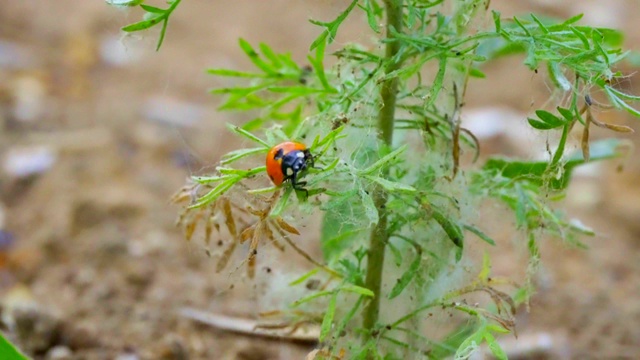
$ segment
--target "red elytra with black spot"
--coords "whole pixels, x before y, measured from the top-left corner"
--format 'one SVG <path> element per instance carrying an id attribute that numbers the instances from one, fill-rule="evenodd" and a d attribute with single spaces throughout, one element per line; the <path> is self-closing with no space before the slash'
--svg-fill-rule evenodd
<path id="1" fill-rule="evenodd" d="M 293 187 L 300 190 L 303 183 L 298 181 L 302 172 L 306 170 L 309 166 L 313 166 L 313 157 L 305 145 L 301 143 L 292 141 L 281 143 L 271 148 L 266 157 L 266 167 L 267 173 L 272 181 L 276 186 L 280 186 L 285 181 L 290 180 Z"/>

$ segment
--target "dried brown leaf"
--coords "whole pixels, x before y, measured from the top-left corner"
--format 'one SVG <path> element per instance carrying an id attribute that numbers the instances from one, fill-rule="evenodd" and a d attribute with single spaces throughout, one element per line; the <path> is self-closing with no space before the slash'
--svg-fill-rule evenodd
<path id="1" fill-rule="evenodd" d="M 254 225 L 247 228 L 243 231 L 242 232 L 240 236 L 240 243 L 243 243 L 250 239 L 254 237 L 255 229 L 255 225 Z"/>
<path id="2" fill-rule="evenodd" d="M 589 129 L 592 118 L 591 113 L 588 109 L 585 124 L 583 130 L 581 142 L 581 146 L 584 160 L 586 162 L 588 162 L 590 158 L 589 137 Z"/>
<path id="3" fill-rule="evenodd" d="M 299 231 L 293 226 L 286 222 L 285 220 L 278 216 L 278 217 L 274 218 L 278 226 L 283 230 L 289 233 L 297 235 L 300 235 Z"/>
<path id="4" fill-rule="evenodd" d="M 277 249 L 283 252 L 285 251 L 285 246 L 276 239 L 269 225 L 267 224 L 264 228 L 266 236 Z"/>
<path id="5" fill-rule="evenodd" d="M 222 271 L 227 265 L 238 243 L 234 241 L 233 240 L 225 250 L 220 258 L 220 259 L 216 265 L 216 272 L 218 273 Z"/>
<path id="6" fill-rule="evenodd" d="M 612 124 L 601 122 L 594 118 L 592 118 L 591 121 L 595 125 L 599 127 L 608 129 L 616 132 L 625 133 L 632 133 L 635 131 L 630 127 L 622 125 Z"/>
<path id="7" fill-rule="evenodd" d="M 225 215 L 225 219 L 226 219 L 225 223 L 231 236 L 235 239 L 237 238 L 237 231 L 236 226 L 231 208 L 230 202 L 228 198 L 223 198 L 222 201 L 222 205 L 223 211 Z"/>

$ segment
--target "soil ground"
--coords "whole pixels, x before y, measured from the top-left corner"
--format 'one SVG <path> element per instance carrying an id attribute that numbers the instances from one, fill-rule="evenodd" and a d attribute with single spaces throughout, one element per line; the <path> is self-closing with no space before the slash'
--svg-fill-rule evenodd
<path id="1" fill-rule="evenodd" d="M 307 47 L 319 30 L 306 19 L 329 19 L 343 9 L 345 1 L 184 1 L 172 18 L 161 52 L 153 52 L 157 31 L 121 38 L 118 28 L 139 18 L 140 12 L 116 10 L 98 1 L 41 1 L 5 0 L 0 8 L 0 159 L 22 154 L 46 169 L 37 175 L 18 177 L 5 170 L 0 175 L 0 293 L 3 305 L 3 322 L 16 321 L 6 314 L 26 304 L 36 310 L 26 320 L 20 346 L 38 358 L 113 359 L 302 359 L 314 346 L 231 334 L 192 322 L 177 313 L 185 305 L 230 315 L 255 316 L 262 286 L 246 281 L 231 292 L 227 276 L 215 275 L 215 265 L 196 243 L 186 243 L 175 222 L 179 208 L 168 203 L 172 194 L 183 185 L 188 174 L 217 162 L 219 156 L 236 145 L 225 132 L 224 123 L 248 120 L 242 115 L 215 112 L 217 101 L 205 91 L 221 83 L 204 72 L 209 67 L 249 67 L 237 47 L 237 38 L 269 43 L 278 51 L 290 50 L 297 61 L 304 62 Z M 565 202 L 571 213 L 598 231 L 597 237 L 585 239 L 590 250 L 575 249 L 551 240 L 543 243 L 539 293 L 532 299 L 530 313 L 521 308 L 518 318 L 519 348 L 528 344 L 543 351 L 526 358 L 640 359 L 640 166 L 636 152 L 625 161 L 598 167 L 595 172 L 578 177 Z M 507 108 L 527 114 L 533 102 L 550 97 L 549 88 L 521 65 L 521 59 L 505 59 L 485 69 L 492 86 L 474 82 L 465 108 Z M 638 5 L 633 0 L 599 1 L 501 1 L 491 3 L 506 16 L 534 12 L 564 18 L 584 11 L 587 23 L 620 28 L 627 34 L 626 48 L 640 49 L 640 33 L 637 23 Z M 496 239 L 503 245 L 495 256 L 494 272 L 505 276 L 519 271 L 523 255 L 515 244 L 516 233 L 495 226 Z M 357 21 L 350 21 L 337 41 L 366 41 L 368 36 Z M 483 145 L 495 152 L 524 151 L 505 139 L 494 139 Z M 635 125 L 622 114 L 606 113 L 610 120 Z M 630 76 L 625 86 L 638 90 L 638 76 Z M 551 349 L 542 344 L 548 335 Z M 638 144 L 636 135 L 626 137 Z"/>

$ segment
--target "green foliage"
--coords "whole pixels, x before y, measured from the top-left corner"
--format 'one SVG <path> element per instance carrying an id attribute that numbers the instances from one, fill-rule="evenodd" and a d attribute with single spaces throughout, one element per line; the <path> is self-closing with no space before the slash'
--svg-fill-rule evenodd
<path id="1" fill-rule="evenodd" d="M 156 48 L 157 52 L 163 43 L 169 19 L 173 12 L 175 10 L 182 0 L 167 0 L 168 8 L 164 9 L 149 5 L 143 3 L 147 0 L 106 0 L 108 4 L 115 6 L 135 7 L 139 6 L 144 11 L 143 20 L 123 27 L 122 30 L 128 33 L 146 30 L 155 26 L 161 23 L 161 28 Z"/>
<path id="2" fill-rule="evenodd" d="M 28 358 L 21 353 L 17 348 L 6 339 L 2 333 L 0 333 L 0 354 L 2 359 L 11 360 L 27 360 Z"/>
<path id="3" fill-rule="evenodd" d="M 589 141 L 590 124 L 618 132 L 630 132 L 630 128 L 598 121 L 592 112 L 609 105 L 639 117 L 640 112 L 630 105 L 640 98 L 617 89 L 614 84 L 621 75 L 611 68 L 629 54 L 619 49 L 623 35 L 615 30 L 578 25 L 581 15 L 562 21 L 534 16 L 505 19 L 493 10 L 493 29 L 480 28 L 481 18 L 488 14 L 488 0 L 429 1 L 419 0 L 353 0 L 331 21 L 310 21 L 319 27 L 320 35 L 311 43 L 308 64 L 296 64 L 288 53 L 280 53 L 265 44 L 251 44 L 240 38 L 239 47 L 252 63 L 254 70 L 210 69 L 210 75 L 236 79 L 235 85 L 211 91 L 225 98 L 219 110 L 248 112 L 255 118 L 239 126 L 229 125 L 229 130 L 252 145 L 223 155 L 214 175 L 194 176 L 193 198 L 187 211 L 204 211 L 207 219 L 226 218 L 229 233 L 235 234 L 231 206 L 219 216 L 221 200 L 232 201 L 237 212 L 259 216 L 258 222 L 278 220 L 278 229 L 294 236 L 298 231 L 282 219 L 300 222 L 305 214 L 323 214 L 320 236 L 323 262 L 309 259 L 315 267 L 289 285 L 298 287 L 313 277 L 326 276 L 328 285 L 292 303 L 291 307 L 322 307 L 322 317 L 314 319 L 320 327 L 320 338 L 335 354 L 344 349 L 352 359 L 400 359 L 413 352 L 431 358 L 455 357 L 464 360 L 484 343 L 497 359 L 507 358 L 495 338 L 514 329 L 513 312 L 535 290 L 530 281 L 508 294 L 491 275 L 490 259 L 486 256 L 477 277 L 467 282 L 471 261 L 465 251 L 469 232 L 489 246 L 498 246 L 488 230 L 477 227 L 477 213 L 488 211 L 484 203 L 491 200 L 510 209 L 529 257 L 528 274 L 533 274 L 541 258 L 537 239 L 548 234 L 582 247 L 578 237 L 594 233 L 578 221 L 567 219 L 553 204 L 569 187 L 572 170 L 583 163 L 621 157 L 621 140 Z M 460 126 L 460 115 L 464 92 L 471 78 L 485 78 L 482 66 L 500 56 L 523 54 L 525 63 L 533 72 L 543 68 L 559 95 L 554 109 L 539 109 L 527 120 L 533 129 L 560 136 L 549 144 L 549 161 L 491 158 L 483 166 L 467 167 L 460 164 L 461 150 L 479 151 L 475 136 Z M 307 193 L 267 185 L 263 155 L 273 146 L 287 140 L 306 141 L 317 165 L 305 174 Z M 335 40 L 342 24 L 357 11 L 363 11 L 372 34 L 380 38 L 375 46 L 348 44 L 329 55 L 326 47 Z M 142 31 L 162 21 L 161 44 L 169 17 L 180 1 L 174 0 L 166 11 L 133 0 L 120 5 L 139 6 L 147 12 L 143 21 L 124 27 L 125 31 Z M 423 335 L 432 322 L 424 313 L 453 312 L 468 317 L 449 333 L 434 339 Z M 582 127 L 582 151 L 566 155 L 569 130 Z M 490 301 L 474 307 L 463 301 L 465 295 L 476 292 L 487 293 Z M 595 104 L 589 94 L 603 91 L 609 104 Z M 254 208 L 256 203 L 269 203 L 264 214 Z M 243 243 L 250 237 L 245 229 L 238 240 Z M 264 230 L 264 237 L 275 241 L 271 230 Z M 332 55 L 336 63 L 329 67 L 325 56 Z M 381 278 L 372 277 L 372 267 L 379 269 Z M 386 252 L 392 258 L 376 263 L 370 259 L 383 259 Z M 185 231 L 191 235 L 194 225 L 189 223 Z M 274 192 L 270 201 L 261 196 Z"/>

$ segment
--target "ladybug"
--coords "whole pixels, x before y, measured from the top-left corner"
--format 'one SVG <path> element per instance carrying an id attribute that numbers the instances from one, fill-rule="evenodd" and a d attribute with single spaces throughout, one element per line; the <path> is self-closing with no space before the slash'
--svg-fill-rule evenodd
<path id="1" fill-rule="evenodd" d="M 299 178 L 303 176 L 303 172 L 309 168 L 314 166 L 314 157 L 304 144 L 296 142 L 283 142 L 271 148 L 268 153 L 266 159 L 266 167 L 267 173 L 272 181 L 276 186 L 280 186 L 285 181 L 290 180 L 293 188 L 308 193 L 308 192 L 303 186 L 307 183 L 303 181 L 299 181 Z"/>

